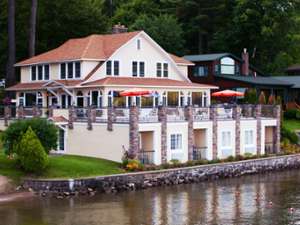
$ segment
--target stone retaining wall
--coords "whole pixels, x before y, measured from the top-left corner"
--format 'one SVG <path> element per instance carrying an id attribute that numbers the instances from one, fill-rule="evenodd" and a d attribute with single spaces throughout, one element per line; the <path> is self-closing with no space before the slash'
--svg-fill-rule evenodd
<path id="1" fill-rule="evenodd" d="M 265 173 L 271 171 L 278 171 L 286 169 L 300 168 L 300 154 L 294 155 L 282 156 L 259 159 L 228 163 L 206 165 L 156 171 L 143 172 L 105 176 L 101 176 L 93 178 L 62 180 L 23 180 L 23 188 L 30 188 L 46 195 L 46 193 L 51 193 L 84 194 L 93 192 L 104 193 L 111 193 L 123 191 L 141 189 L 158 186 L 173 185 L 185 183 L 193 183 L 222 178 L 238 177 L 243 175 L 250 174 Z"/>

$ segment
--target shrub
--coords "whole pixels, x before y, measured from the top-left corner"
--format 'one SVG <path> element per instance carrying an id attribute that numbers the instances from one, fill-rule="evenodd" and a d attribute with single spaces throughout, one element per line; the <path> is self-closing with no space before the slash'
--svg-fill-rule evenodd
<path id="1" fill-rule="evenodd" d="M 174 159 L 170 160 L 170 162 L 171 164 L 176 165 L 180 164 L 180 161 L 177 159 Z"/>
<path id="2" fill-rule="evenodd" d="M 40 141 L 30 126 L 22 137 L 21 141 L 20 142 L 17 146 L 17 156 L 18 162 L 19 162 L 22 169 L 27 172 L 40 173 L 47 167 L 48 163 L 48 157 Z"/>
<path id="3" fill-rule="evenodd" d="M 291 143 L 296 144 L 298 143 L 298 135 L 297 137 L 296 133 L 293 132 L 283 127 L 281 129 L 281 138 L 284 139 L 288 139 Z"/>
<path id="4" fill-rule="evenodd" d="M 286 110 L 284 113 L 284 117 L 287 119 L 295 119 L 297 118 L 297 114 L 299 114 L 300 112 L 299 110 L 295 109 L 288 109 L 290 110 Z"/>
<path id="5" fill-rule="evenodd" d="M 4 149 L 7 154 L 11 154 L 15 152 L 14 149 L 17 143 L 21 141 L 22 136 L 30 126 L 39 139 L 47 154 L 48 154 L 50 150 L 57 148 L 57 129 L 55 125 L 45 119 L 37 118 L 25 120 L 19 120 L 15 122 L 10 124 L 8 128 L 3 132 L 2 138 Z"/>
<path id="6" fill-rule="evenodd" d="M 245 93 L 244 100 L 245 103 L 252 104 L 256 104 L 257 102 L 257 94 L 256 89 L 250 88 L 252 89 L 247 89 Z"/>
<path id="7" fill-rule="evenodd" d="M 264 92 L 262 91 L 259 96 L 258 102 L 260 103 L 258 104 L 266 104 L 266 98 Z"/>
<path id="8" fill-rule="evenodd" d="M 297 110 L 296 115 L 296 119 L 300 120 L 300 110 Z"/>
<path id="9" fill-rule="evenodd" d="M 126 170 L 131 171 L 138 171 L 143 170 L 143 164 L 140 164 L 142 163 L 138 160 L 134 159 L 128 159 L 128 162 L 126 166 Z"/>

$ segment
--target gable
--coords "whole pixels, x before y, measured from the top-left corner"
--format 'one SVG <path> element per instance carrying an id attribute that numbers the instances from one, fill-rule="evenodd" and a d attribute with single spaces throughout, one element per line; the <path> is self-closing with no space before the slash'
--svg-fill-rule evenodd
<path id="1" fill-rule="evenodd" d="M 169 71 L 169 76 L 168 78 L 176 80 L 189 81 L 186 74 L 182 74 L 184 70 L 180 70 L 172 57 L 165 51 L 153 40 L 144 32 L 140 32 L 139 34 L 134 37 L 129 41 L 112 54 L 112 56 L 107 60 L 115 61 L 119 61 L 119 76 L 132 77 L 132 61 L 141 62 L 145 62 L 145 77 L 154 78 L 156 77 L 156 63 L 168 63 Z M 104 64 L 99 69 L 88 81 L 100 79 L 106 76 L 106 65 Z M 138 39 L 140 42 L 140 49 L 138 49 Z"/>

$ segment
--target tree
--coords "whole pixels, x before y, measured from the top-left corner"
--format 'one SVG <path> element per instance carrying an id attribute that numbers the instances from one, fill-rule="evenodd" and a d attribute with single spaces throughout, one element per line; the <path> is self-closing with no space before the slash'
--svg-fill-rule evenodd
<path id="1" fill-rule="evenodd" d="M 35 51 L 36 33 L 36 29 L 37 11 L 37 0 L 31 0 L 31 9 L 29 25 L 29 41 L 28 48 L 29 54 L 28 52 L 29 57 L 31 57 L 35 55 Z"/>
<path id="2" fill-rule="evenodd" d="M 153 38 L 157 43 L 163 47 L 166 51 L 178 54 L 182 54 L 184 41 L 182 36 L 183 32 L 181 27 L 178 23 L 175 17 L 168 15 L 150 16 L 144 15 L 139 16 L 134 23 L 130 28 L 132 30 L 143 30 Z"/>
<path id="3" fill-rule="evenodd" d="M 45 119 L 37 118 L 32 119 L 24 120 L 19 120 L 10 124 L 8 128 L 3 132 L 2 137 L 3 144 L 6 154 L 11 154 L 16 152 L 15 148 L 20 141 L 22 136 L 30 126 L 34 132 L 35 132 L 42 144 L 47 154 L 48 154 L 51 149 L 56 149 L 57 145 L 57 129 L 55 125 Z"/>
<path id="4" fill-rule="evenodd" d="M 19 143 L 18 142 L 17 153 L 17 159 L 22 169 L 27 172 L 41 173 L 47 167 L 48 163 L 48 157 L 40 141 L 35 133 L 29 126 L 26 132 L 22 137 Z"/>
<path id="5" fill-rule="evenodd" d="M 8 59 L 7 63 L 6 82 L 6 86 L 9 86 L 13 85 L 16 81 L 14 65 L 16 61 L 16 51 L 15 32 L 15 9 L 16 5 L 15 4 L 15 0 L 8 0 Z"/>

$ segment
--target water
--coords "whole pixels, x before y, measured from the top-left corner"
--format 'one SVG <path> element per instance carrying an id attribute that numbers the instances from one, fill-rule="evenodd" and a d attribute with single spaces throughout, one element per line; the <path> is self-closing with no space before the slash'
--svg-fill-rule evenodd
<path id="1" fill-rule="evenodd" d="M 53 198 L 42 198 L 38 197 L 0 204 L 0 225 L 93 225 L 146 224 L 178 225 L 185 224 L 256 224 L 282 225 L 287 224 L 300 224 L 300 171 L 288 171 L 264 175 L 250 176 L 240 178 L 195 184 L 191 184 L 168 187 L 155 188 L 142 191 L 122 193 L 115 195 L 101 195 L 60 200 Z M 294 211 L 289 210 L 294 207 Z"/>

